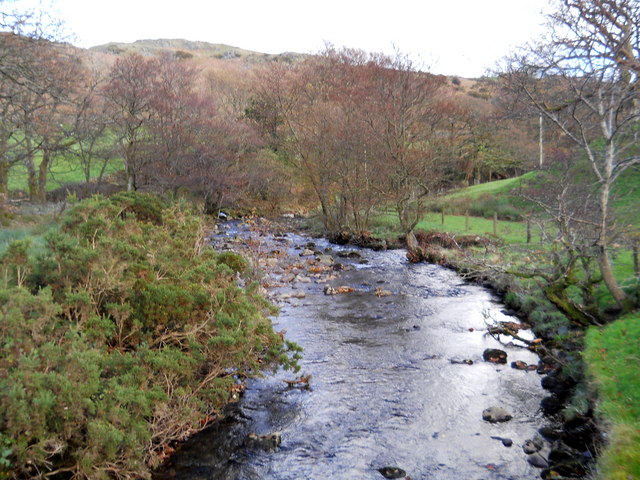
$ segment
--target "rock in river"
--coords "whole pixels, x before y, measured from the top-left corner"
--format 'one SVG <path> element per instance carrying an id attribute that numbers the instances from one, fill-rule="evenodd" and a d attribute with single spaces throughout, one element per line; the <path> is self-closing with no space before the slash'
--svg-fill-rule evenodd
<path id="1" fill-rule="evenodd" d="M 530 454 L 527 458 L 528 463 L 533 466 L 537 468 L 546 468 L 549 466 L 548 463 L 544 457 L 538 453 Z"/>
<path id="2" fill-rule="evenodd" d="M 507 364 L 507 354 L 505 351 L 498 349 L 486 349 L 483 353 L 483 360 L 494 363 Z"/>
<path id="3" fill-rule="evenodd" d="M 538 439 L 532 439 L 525 441 L 523 445 L 523 452 L 529 455 L 537 452 L 541 450 L 543 446 L 542 440 Z"/>
<path id="4" fill-rule="evenodd" d="M 397 467 L 390 466 L 386 466 L 379 469 L 378 470 L 385 478 L 390 479 L 397 479 L 406 477 L 406 473 L 404 470 Z"/>
<path id="5" fill-rule="evenodd" d="M 501 407 L 491 407 L 484 410 L 482 414 L 482 419 L 491 423 L 505 422 L 511 420 L 513 417 L 508 411 Z"/>
<path id="6" fill-rule="evenodd" d="M 245 439 L 245 445 L 250 448 L 254 448 L 261 449 L 267 451 L 275 451 L 280 445 L 282 441 L 281 434 L 280 432 L 275 432 L 270 434 L 264 435 L 258 435 L 254 433 L 250 433 Z"/>

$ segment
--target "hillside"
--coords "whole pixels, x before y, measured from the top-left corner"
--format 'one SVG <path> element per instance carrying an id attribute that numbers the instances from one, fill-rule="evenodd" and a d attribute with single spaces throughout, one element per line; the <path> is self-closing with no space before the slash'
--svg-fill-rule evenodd
<path id="1" fill-rule="evenodd" d="M 167 54 L 182 58 L 213 58 L 227 60 L 242 60 L 248 63 L 261 63 L 267 61 L 284 61 L 291 62 L 303 59 L 306 55 L 293 52 L 286 52 L 279 54 L 270 54 L 252 51 L 224 44 L 214 44 L 206 42 L 181 39 L 146 39 L 128 43 L 113 42 L 89 48 L 90 51 L 115 55 L 120 55 L 135 52 L 145 55 L 158 56 Z"/>

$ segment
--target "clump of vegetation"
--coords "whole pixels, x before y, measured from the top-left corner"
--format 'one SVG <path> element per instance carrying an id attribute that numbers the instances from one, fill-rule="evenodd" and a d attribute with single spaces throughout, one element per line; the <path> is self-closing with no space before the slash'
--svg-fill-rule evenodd
<path id="1" fill-rule="evenodd" d="M 0 258 L 0 332 L 1 354 L 0 405 L 4 415 L 0 423 L 0 467 L 12 478 L 53 477 L 60 478 L 123 478 L 144 477 L 165 458 L 171 444 L 201 429 L 236 394 L 243 379 L 280 366 L 295 368 L 299 348 L 274 332 L 268 317 L 274 310 L 253 288 L 239 289 L 236 274 L 246 269 L 241 259 L 215 253 L 203 240 L 203 223 L 185 204 L 166 206 L 149 195 L 129 194 L 109 199 L 97 197 L 78 203 L 64 214 L 59 230 L 47 235 L 45 252 L 38 259 L 30 258 L 28 241 L 12 243 Z"/>

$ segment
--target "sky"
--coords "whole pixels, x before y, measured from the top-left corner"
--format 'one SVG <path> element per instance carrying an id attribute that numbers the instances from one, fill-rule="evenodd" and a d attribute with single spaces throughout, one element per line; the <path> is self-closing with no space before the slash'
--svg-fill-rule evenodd
<path id="1" fill-rule="evenodd" d="M 89 47 L 110 42 L 130 42 L 141 39 L 178 38 L 224 44 L 265 53 L 282 53 L 288 51 L 303 53 L 316 53 L 328 42 L 337 47 L 359 48 L 367 51 L 392 53 L 396 49 L 409 55 L 414 61 L 434 73 L 467 77 L 481 76 L 514 48 L 542 35 L 544 19 L 541 13 L 548 0 L 321 0 L 107 0 L 47 0 L 66 24 L 67 30 L 76 36 L 70 41 L 80 47 Z"/>

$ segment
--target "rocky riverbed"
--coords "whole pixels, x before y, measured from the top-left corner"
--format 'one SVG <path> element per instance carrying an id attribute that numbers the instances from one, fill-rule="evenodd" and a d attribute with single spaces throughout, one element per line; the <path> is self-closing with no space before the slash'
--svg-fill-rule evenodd
<path id="1" fill-rule="evenodd" d="M 304 348 L 301 373 L 282 372 L 251 381 L 239 402 L 230 406 L 224 419 L 188 441 L 158 474 L 157 478 L 205 479 L 312 479 L 341 478 L 536 479 L 547 466 L 551 444 L 539 437 L 538 428 L 548 426 L 539 405 L 545 395 L 537 371 L 538 357 L 522 345 L 500 343 L 487 329 L 496 323 L 517 323 L 487 290 L 464 282 L 452 271 L 433 264 L 408 264 L 403 250 L 374 252 L 290 233 L 273 234 L 258 224 L 249 225 L 227 222 L 213 238 L 216 247 L 243 251 L 259 265 L 264 274 L 261 280 L 265 295 L 280 306 L 281 312 L 273 321 L 276 329 Z"/>

